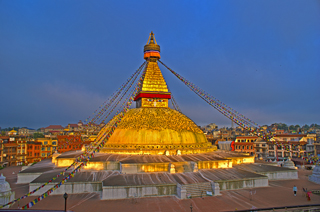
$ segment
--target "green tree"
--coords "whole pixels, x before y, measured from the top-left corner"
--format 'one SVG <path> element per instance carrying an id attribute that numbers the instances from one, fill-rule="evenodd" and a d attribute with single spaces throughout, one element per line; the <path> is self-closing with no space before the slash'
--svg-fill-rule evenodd
<path id="1" fill-rule="evenodd" d="M 295 130 L 295 126 L 294 125 L 290 125 L 289 128 L 291 130 Z"/>
<path id="2" fill-rule="evenodd" d="M 309 128 L 309 125 L 306 124 L 302 126 L 302 129 L 305 131 L 309 130 L 310 126 Z"/>
<path id="3" fill-rule="evenodd" d="M 37 132 L 33 134 L 33 136 L 35 139 L 38 138 L 44 138 L 45 136 L 41 133 L 40 133 Z"/>
<path id="4" fill-rule="evenodd" d="M 6 132 L 4 131 L 2 131 L 1 134 L 3 136 L 5 136 Z"/>

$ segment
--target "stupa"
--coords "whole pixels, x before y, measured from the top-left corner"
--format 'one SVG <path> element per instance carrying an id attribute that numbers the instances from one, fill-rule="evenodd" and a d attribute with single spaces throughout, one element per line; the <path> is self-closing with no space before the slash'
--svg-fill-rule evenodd
<path id="1" fill-rule="evenodd" d="M 14 200 L 15 194 L 15 192 L 11 191 L 11 189 L 9 184 L 6 180 L 5 181 L 6 177 L 5 178 L 1 172 L 0 181 L 0 205 L 4 205 L 13 200 Z M 11 206 L 7 206 L 4 208 L 8 208 Z"/>
<path id="2" fill-rule="evenodd" d="M 129 111 L 125 114 L 117 128 L 101 152 L 109 153 L 128 154 L 175 155 L 201 153 L 216 151 L 217 147 L 208 142 L 202 130 L 191 120 L 183 114 L 175 110 L 168 107 L 168 102 L 171 97 L 171 93 L 169 91 L 165 80 L 158 65 L 158 59 L 160 59 L 160 46 L 157 44 L 153 33 L 151 32 L 147 43 L 144 47 L 144 59 L 148 61 L 142 87 L 135 99 L 136 103 L 136 108 Z"/>
<path id="3" fill-rule="evenodd" d="M 315 183 L 320 184 L 320 166 L 318 163 L 313 169 L 312 175 L 311 175 L 308 177 L 310 181 L 314 182 Z"/>
<path id="4" fill-rule="evenodd" d="M 220 195 L 219 190 L 237 189 L 268 186 L 268 177 L 267 172 L 278 172 L 273 167 L 260 165 L 259 170 L 247 171 L 243 165 L 249 165 L 254 163 L 254 157 L 243 153 L 217 150 L 216 146 L 207 141 L 206 136 L 193 121 L 180 112 L 168 107 L 168 103 L 171 98 L 171 94 L 158 65 L 160 57 L 160 47 L 157 43 L 152 31 L 144 48 L 144 59 L 148 61 L 142 85 L 135 99 L 137 107 L 125 113 L 116 129 L 100 151 L 86 165 L 82 170 L 53 192 L 53 194 L 97 192 L 101 194 L 101 199 L 116 199 L 157 196 L 168 196 L 172 195 L 182 199 L 207 195 Z M 40 195 L 62 180 L 63 175 L 47 183 L 51 179 L 76 160 L 84 151 L 73 151 L 54 155 L 51 160 L 44 160 L 23 171 L 18 174 L 18 183 L 29 183 L 30 192 L 46 183 L 47 184 L 31 195 Z M 102 131 L 108 128 L 111 124 L 107 124 Z M 288 172 L 296 172 L 296 170 L 287 169 Z M 232 167 L 241 164 L 240 168 Z M 71 172 L 67 171 L 67 175 Z"/>

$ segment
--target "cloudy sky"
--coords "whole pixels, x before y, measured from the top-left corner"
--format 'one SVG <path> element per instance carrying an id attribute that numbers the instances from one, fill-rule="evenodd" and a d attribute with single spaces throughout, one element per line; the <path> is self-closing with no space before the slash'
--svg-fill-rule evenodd
<path id="1" fill-rule="evenodd" d="M 303 124 L 320 123 L 320 1 L 316 0 L 257 0 L 159 1 L 130 1 L 36 0 L 0 0 L 0 80 L 1 88 L 0 127 L 26 126 L 34 128 L 45 127 L 51 124 L 65 125 L 84 120 L 106 100 L 143 62 L 143 47 L 146 43 L 151 29 L 155 34 L 156 39 L 161 48 L 162 61 L 172 69 L 202 88 L 215 97 L 261 125 L 279 122 L 290 124 Z M 163 74 L 182 111 L 199 125 L 215 123 L 221 126 L 230 126 L 231 122 L 194 94 L 160 64 Z"/>

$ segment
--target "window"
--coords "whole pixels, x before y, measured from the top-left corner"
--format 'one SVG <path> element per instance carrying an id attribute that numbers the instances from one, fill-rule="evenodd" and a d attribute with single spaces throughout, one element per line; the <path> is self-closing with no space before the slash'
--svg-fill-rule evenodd
<path id="1" fill-rule="evenodd" d="M 41 150 L 44 151 L 45 151 L 45 147 L 42 147 Z"/>
<path id="2" fill-rule="evenodd" d="M 253 146 L 251 146 L 251 149 L 253 149 Z"/>
<path id="3" fill-rule="evenodd" d="M 44 145 L 47 145 L 49 143 L 46 141 L 44 141 Z"/>
<path id="4" fill-rule="evenodd" d="M 56 141 L 54 141 L 53 140 L 52 145 L 56 145 Z"/>
<path id="5" fill-rule="evenodd" d="M 47 150 L 50 151 L 51 149 L 51 147 L 47 147 Z"/>
<path id="6" fill-rule="evenodd" d="M 45 157 L 45 153 L 42 153 L 42 157 Z"/>

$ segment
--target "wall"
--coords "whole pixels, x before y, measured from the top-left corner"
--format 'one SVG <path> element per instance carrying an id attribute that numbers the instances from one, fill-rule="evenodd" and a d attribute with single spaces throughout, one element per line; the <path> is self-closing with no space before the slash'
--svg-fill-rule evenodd
<path id="1" fill-rule="evenodd" d="M 167 184 L 165 185 L 156 185 L 134 186 L 103 186 L 102 197 L 102 199 L 117 199 L 136 198 L 144 197 L 161 196 L 169 196 L 176 195 L 177 193 L 177 186 L 174 184 Z"/>
<path id="2" fill-rule="evenodd" d="M 221 190 L 231 190 L 247 188 L 264 187 L 268 186 L 268 178 L 262 178 L 258 179 L 246 179 L 234 180 L 230 180 L 214 181 L 218 183 L 219 183 L 220 189 Z"/>
<path id="3" fill-rule="evenodd" d="M 102 190 L 102 183 L 100 182 L 67 182 L 59 187 L 58 189 L 54 190 L 52 194 L 62 194 L 66 193 L 71 194 L 82 193 L 101 192 Z M 36 192 L 31 195 L 33 196 L 38 196 L 42 194 L 53 187 L 56 183 L 49 183 L 49 184 L 45 186 Z M 30 183 L 29 186 L 29 191 L 32 191 L 42 185 L 42 183 Z"/>
<path id="4" fill-rule="evenodd" d="M 266 176 L 270 179 L 268 180 L 279 180 L 294 179 L 298 179 L 298 171 L 296 170 L 290 170 L 288 171 L 274 172 L 270 172 L 258 173 Z"/>

